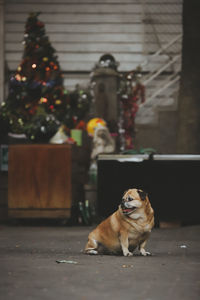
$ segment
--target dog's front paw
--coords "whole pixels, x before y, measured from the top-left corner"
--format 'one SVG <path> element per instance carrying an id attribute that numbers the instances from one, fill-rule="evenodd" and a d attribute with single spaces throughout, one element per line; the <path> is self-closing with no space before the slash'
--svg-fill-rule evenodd
<path id="1" fill-rule="evenodd" d="M 122 254 L 125 256 L 133 256 L 133 253 L 129 251 L 127 251 Z"/>
<path id="2" fill-rule="evenodd" d="M 85 254 L 93 255 L 97 255 L 98 253 L 98 251 L 94 249 L 87 249 L 86 251 L 85 249 Z"/>
<path id="3" fill-rule="evenodd" d="M 144 256 L 151 256 L 151 253 L 146 251 L 145 249 L 141 249 L 140 252 L 141 255 Z"/>

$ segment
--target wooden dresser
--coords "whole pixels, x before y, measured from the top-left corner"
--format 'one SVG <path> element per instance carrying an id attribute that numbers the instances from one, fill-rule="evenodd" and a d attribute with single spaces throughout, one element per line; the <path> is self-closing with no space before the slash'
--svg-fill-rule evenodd
<path id="1" fill-rule="evenodd" d="M 71 145 L 32 144 L 21 144 L 19 145 L 9 145 L 9 161 L 8 184 L 8 216 L 14 218 L 66 218 L 70 217 L 72 190 L 71 176 L 72 172 Z"/>

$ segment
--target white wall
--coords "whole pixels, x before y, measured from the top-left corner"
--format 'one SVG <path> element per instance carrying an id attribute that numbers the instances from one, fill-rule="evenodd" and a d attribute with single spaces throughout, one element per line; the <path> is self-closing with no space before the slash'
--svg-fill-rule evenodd
<path id="1" fill-rule="evenodd" d="M 151 54 L 160 48 L 158 47 L 165 44 L 182 32 L 182 0 L 91 0 L 5 0 L 5 58 L 10 70 L 15 70 L 20 62 L 23 51 L 23 46 L 21 42 L 23 40 L 24 26 L 29 13 L 35 11 L 41 12 L 40 18 L 45 24 L 46 31 L 53 45 L 57 51 L 59 60 L 61 67 L 65 74 L 65 84 L 67 88 L 72 88 L 76 83 L 85 84 L 89 81 L 89 73 L 102 54 L 110 52 L 120 63 L 119 71 L 129 71 L 136 68 L 145 58 L 147 54 Z M 171 51 L 176 52 L 181 49 L 181 43 Z M 155 65 L 159 62 L 155 60 Z"/>

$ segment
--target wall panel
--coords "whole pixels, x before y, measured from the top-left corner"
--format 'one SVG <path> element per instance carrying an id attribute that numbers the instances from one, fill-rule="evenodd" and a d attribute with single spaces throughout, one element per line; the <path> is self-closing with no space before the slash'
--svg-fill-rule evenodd
<path id="1" fill-rule="evenodd" d="M 66 77 L 65 84 L 71 88 L 76 81 L 85 82 L 95 64 L 103 54 L 109 52 L 120 62 L 119 71 L 128 71 L 137 67 L 149 55 L 158 50 L 160 46 L 163 46 L 176 36 L 182 32 L 182 0 L 123 0 L 60 0 L 56 1 L 52 0 L 6 0 L 5 7 L 5 55 L 8 67 L 10 71 L 14 71 L 21 60 L 23 49 L 22 43 L 24 32 L 24 26 L 29 12 L 41 12 L 40 19 L 45 22 L 46 32 L 52 44 L 56 49 L 61 67 Z M 176 46 L 170 50 L 172 54 L 177 54 L 181 49 L 181 41 Z M 161 58 L 153 62 L 156 67 L 160 61 L 166 60 L 166 55 Z M 69 80 L 70 74 L 73 75 L 73 79 Z M 148 67 L 146 67 L 145 71 L 148 71 Z"/>

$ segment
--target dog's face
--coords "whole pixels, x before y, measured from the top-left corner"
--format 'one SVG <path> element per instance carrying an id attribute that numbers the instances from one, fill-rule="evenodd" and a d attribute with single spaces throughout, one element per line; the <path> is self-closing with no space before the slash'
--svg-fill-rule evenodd
<path id="1" fill-rule="evenodd" d="M 136 189 L 130 189 L 124 193 L 121 204 L 121 208 L 124 215 L 129 215 L 135 212 L 139 209 L 143 207 L 146 199 L 147 198 L 147 194 L 144 191 Z"/>

